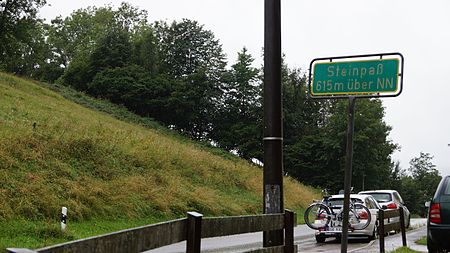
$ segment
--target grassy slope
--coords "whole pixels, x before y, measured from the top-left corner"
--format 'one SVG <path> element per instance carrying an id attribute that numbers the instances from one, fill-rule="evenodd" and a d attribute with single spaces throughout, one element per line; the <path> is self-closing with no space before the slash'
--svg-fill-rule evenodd
<path id="1" fill-rule="evenodd" d="M 58 94 L 29 81 L 0 72 L 0 223 L 0 249 L 6 246 L 36 247 L 51 243 L 68 240 L 142 224 L 184 216 L 186 211 L 193 210 L 209 215 L 236 215 L 262 212 L 262 170 L 245 161 L 226 155 L 215 155 L 191 141 L 140 125 L 120 121 L 108 114 L 99 112 L 69 101 Z M 316 196 L 314 191 L 287 178 L 285 182 L 285 195 L 286 207 L 299 211 Z M 71 231 L 65 235 L 58 233 L 57 225 L 61 206 L 68 206 Z"/>

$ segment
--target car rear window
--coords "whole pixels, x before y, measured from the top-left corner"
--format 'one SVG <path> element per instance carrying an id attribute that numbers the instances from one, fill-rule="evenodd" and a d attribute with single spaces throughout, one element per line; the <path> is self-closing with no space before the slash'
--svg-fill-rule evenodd
<path id="1" fill-rule="evenodd" d="M 376 200 L 379 202 L 387 202 L 392 201 L 392 197 L 391 194 L 387 193 L 365 193 L 368 194 L 372 195 L 375 199 Z"/>
<path id="2" fill-rule="evenodd" d="M 328 202 L 330 206 L 341 206 L 343 205 L 344 199 L 342 198 L 330 198 Z M 359 199 L 353 198 L 352 197 L 352 202 L 357 203 L 363 203 L 363 201 Z"/>
<path id="3" fill-rule="evenodd" d="M 450 195 L 450 180 L 447 178 L 445 183 L 444 194 L 445 195 Z"/>

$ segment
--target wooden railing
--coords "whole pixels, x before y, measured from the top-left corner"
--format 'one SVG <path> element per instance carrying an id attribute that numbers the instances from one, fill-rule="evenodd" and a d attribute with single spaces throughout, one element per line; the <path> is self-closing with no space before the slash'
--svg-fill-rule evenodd
<path id="1" fill-rule="evenodd" d="M 393 209 L 387 210 L 379 209 L 378 222 L 379 226 L 378 231 L 380 247 L 380 253 L 385 253 L 385 242 L 384 238 L 386 233 L 390 231 L 401 231 L 402 235 L 402 240 L 403 246 L 407 246 L 406 238 L 406 234 L 404 218 L 404 210 L 401 208 L 397 209 Z M 386 219 L 390 220 L 396 217 L 400 219 L 395 222 L 391 222 L 384 224 Z"/>
<path id="2" fill-rule="evenodd" d="M 285 213 L 277 214 L 269 214 L 246 216 L 216 217 L 209 217 L 203 218 L 203 215 L 195 212 L 188 212 L 187 218 L 134 228 L 99 236 L 92 237 L 56 245 L 34 250 L 20 248 L 8 248 L 7 251 L 11 253 L 104 253 L 115 253 L 124 252 L 129 253 L 140 252 L 153 249 L 187 240 L 186 247 L 186 253 L 199 253 L 201 246 L 201 238 L 206 238 L 239 234 L 263 231 L 279 230 L 284 229 L 285 233 L 285 243 L 281 246 L 259 249 L 250 252 L 280 252 L 293 253 L 298 251 L 294 244 L 294 233 L 293 229 L 296 225 L 296 216 L 294 212 L 285 209 Z"/>

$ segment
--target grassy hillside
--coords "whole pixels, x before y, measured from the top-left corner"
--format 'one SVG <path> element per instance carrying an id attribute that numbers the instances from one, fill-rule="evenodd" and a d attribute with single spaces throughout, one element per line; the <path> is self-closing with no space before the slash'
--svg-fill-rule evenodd
<path id="1" fill-rule="evenodd" d="M 118 119 L 105 112 L 100 112 L 70 101 L 59 94 L 31 81 L 0 73 L 0 224 L 0 249 L 7 246 L 26 247 L 39 247 L 45 244 L 68 240 L 142 224 L 184 216 L 186 211 L 195 210 L 208 216 L 262 213 L 262 169 L 229 155 L 217 155 L 184 138 L 145 126 L 150 124 L 136 124 Z M 313 190 L 286 177 L 285 184 L 285 195 L 286 207 L 299 211 L 316 196 Z M 63 236 L 57 230 L 60 208 L 67 205 L 69 212 L 69 232 Z M 87 98 L 77 92 L 68 96 L 77 99 L 92 107 L 104 103 Z M 117 109 L 122 117 L 127 113 Z M 101 108 L 115 108 L 110 105 Z M 130 115 L 129 119 L 138 118 Z"/>

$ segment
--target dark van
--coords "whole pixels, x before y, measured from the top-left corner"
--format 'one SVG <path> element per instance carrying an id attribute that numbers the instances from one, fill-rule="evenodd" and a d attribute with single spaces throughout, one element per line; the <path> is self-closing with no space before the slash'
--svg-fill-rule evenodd
<path id="1" fill-rule="evenodd" d="M 429 205 L 428 217 L 427 226 L 427 246 L 429 252 L 445 252 L 450 251 L 450 176 L 445 176 L 441 181 L 436 191 L 434 196 Z"/>

